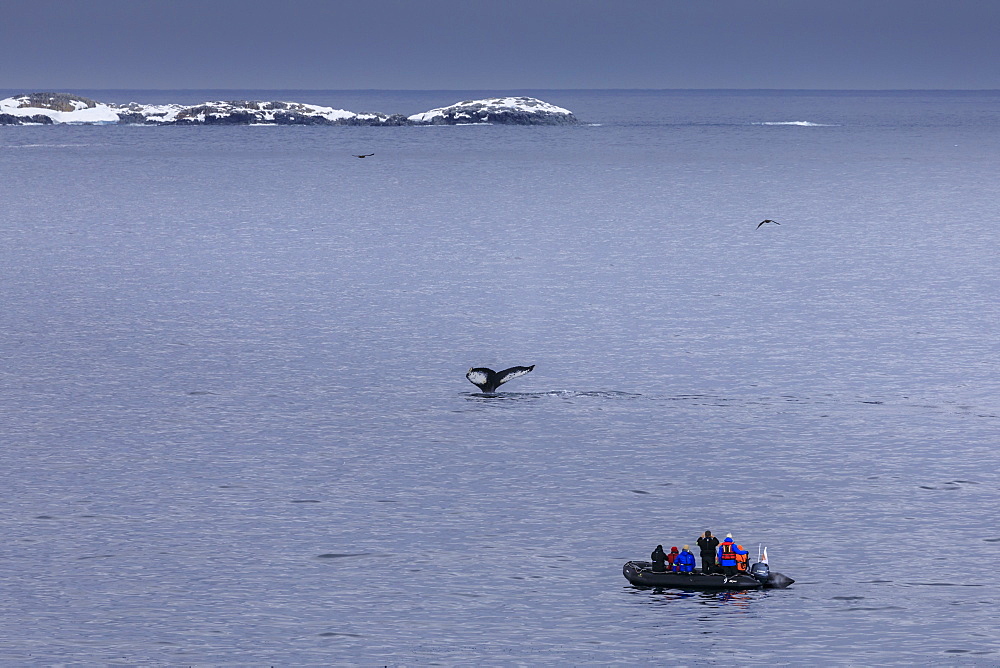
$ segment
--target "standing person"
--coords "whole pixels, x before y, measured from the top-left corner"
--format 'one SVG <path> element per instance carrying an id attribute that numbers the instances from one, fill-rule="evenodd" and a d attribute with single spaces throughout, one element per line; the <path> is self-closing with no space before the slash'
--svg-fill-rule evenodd
<path id="1" fill-rule="evenodd" d="M 651 560 L 653 564 L 652 568 L 653 572 L 667 572 L 666 564 L 667 556 L 663 549 L 662 545 L 657 545 L 653 552 L 651 554 Z"/>
<path id="2" fill-rule="evenodd" d="M 738 555 L 746 555 L 748 552 L 738 547 L 734 542 L 731 534 L 727 534 L 726 539 L 719 545 L 718 552 L 718 560 L 723 572 L 727 579 L 736 576 L 738 572 L 737 565 L 737 559 Z"/>
<path id="3" fill-rule="evenodd" d="M 676 570 L 682 573 L 692 573 L 696 563 L 694 555 L 689 550 L 689 546 L 685 544 L 674 562 Z"/>
<path id="4" fill-rule="evenodd" d="M 675 546 L 671 548 L 671 552 L 667 556 L 667 560 L 668 570 L 673 572 L 677 571 L 674 565 L 676 559 L 679 554 L 678 548 Z"/>
<path id="5" fill-rule="evenodd" d="M 714 537 L 710 530 L 706 530 L 696 541 L 700 549 L 700 555 L 702 563 L 702 574 L 710 574 L 715 570 L 716 560 L 716 549 L 719 544 L 718 538 Z"/>

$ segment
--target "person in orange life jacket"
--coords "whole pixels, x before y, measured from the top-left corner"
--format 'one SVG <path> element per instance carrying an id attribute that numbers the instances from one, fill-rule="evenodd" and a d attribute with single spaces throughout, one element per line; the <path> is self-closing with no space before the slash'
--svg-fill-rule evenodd
<path id="1" fill-rule="evenodd" d="M 739 573 L 746 573 L 748 569 L 749 556 L 747 551 L 741 553 L 737 552 L 736 555 L 737 569 Z M 736 546 L 739 550 L 743 550 L 742 546 L 737 544 Z"/>
<path id="2" fill-rule="evenodd" d="M 718 558 L 719 564 L 727 578 L 735 576 L 738 572 L 737 565 L 737 555 L 747 555 L 748 552 L 738 547 L 733 540 L 731 534 L 727 534 L 726 539 L 719 545 L 718 552 Z"/>
<path id="3" fill-rule="evenodd" d="M 666 564 L 667 556 L 662 547 L 662 545 L 657 545 L 655 549 L 651 554 L 652 568 L 653 572 L 667 572 Z"/>
<path id="4" fill-rule="evenodd" d="M 669 572 L 670 571 L 676 571 L 676 567 L 674 565 L 675 560 L 679 554 L 678 548 L 675 546 L 671 548 L 671 552 L 667 555 L 666 559 Z"/>
<path id="5" fill-rule="evenodd" d="M 695 557 L 689 550 L 689 546 L 685 544 L 674 562 L 674 566 L 677 572 L 686 573 L 692 573 L 695 567 Z"/>

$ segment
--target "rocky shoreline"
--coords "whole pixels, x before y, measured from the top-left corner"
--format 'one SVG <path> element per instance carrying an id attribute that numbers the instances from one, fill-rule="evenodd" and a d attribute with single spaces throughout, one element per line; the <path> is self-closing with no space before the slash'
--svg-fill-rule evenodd
<path id="1" fill-rule="evenodd" d="M 409 116 L 399 114 L 359 113 L 298 102 L 241 100 L 207 102 L 196 105 L 145 105 L 133 102 L 125 105 L 100 102 L 80 96 L 62 93 L 29 93 L 0 100 L 0 125 L 55 124 L 176 125 L 288 125 L 399 126 L 484 124 L 525 125 L 552 125 L 573 124 L 578 122 L 572 112 L 540 100 L 528 97 L 510 97 L 469 100 Z"/>

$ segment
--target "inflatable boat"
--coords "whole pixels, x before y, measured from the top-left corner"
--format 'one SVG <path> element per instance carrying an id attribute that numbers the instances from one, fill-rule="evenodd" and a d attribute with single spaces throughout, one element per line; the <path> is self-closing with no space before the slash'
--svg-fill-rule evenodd
<path id="1" fill-rule="evenodd" d="M 776 572 L 771 572 L 766 563 L 754 563 L 749 572 L 730 577 L 720 574 L 705 574 L 698 570 L 690 573 L 670 572 L 656 572 L 652 570 L 652 563 L 647 561 L 628 561 L 623 568 L 623 574 L 630 583 L 637 586 L 682 589 L 700 589 L 741 590 L 771 588 L 785 588 L 792 584 L 795 580 Z"/>

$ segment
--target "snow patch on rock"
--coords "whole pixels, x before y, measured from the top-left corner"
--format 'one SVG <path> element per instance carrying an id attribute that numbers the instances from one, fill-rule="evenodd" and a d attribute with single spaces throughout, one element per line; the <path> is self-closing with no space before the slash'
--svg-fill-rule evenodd
<path id="1" fill-rule="evenodd" d="M 34 93 L 0 100 L 0 115 L 32 119 L 27 122 L 39 122 L 38 117 L 47 117 L 51 123 L 118 123 L 118 116 L 113 106 L 78 96 L 53 93 Z"/>

